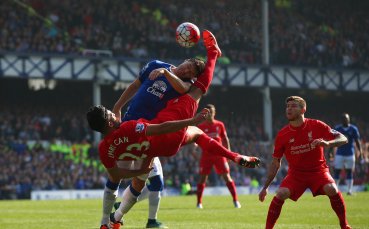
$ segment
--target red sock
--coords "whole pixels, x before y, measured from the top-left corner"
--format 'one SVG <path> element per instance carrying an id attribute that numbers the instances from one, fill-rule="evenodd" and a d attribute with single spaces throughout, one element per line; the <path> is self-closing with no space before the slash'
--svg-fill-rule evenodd
<path id="1" fill-rule="evenodd" d="M 226 185 L 228 188 L 232 196 L 233 200 L 233 201 L 237 201 L 238 199 L 237 193 L 236 191 L 236 187 L 234 181 L 229 181 L 231 182 L 227 182 Z"/>
<path id="2" fill-rule="evenodd" d="M 206 185 L 204 184 L 206 183 L 199 184 L 201 183 L 197 184 L 197 201 L 198 205 L 200 203 L 202 203 L 202 199 L 203 193 L 204 190 Z"/>
<path id="3" fill-rule="evenodd" d="M 221 144 L 204 133 L 202 134 L 201 134 L 195 142 L 200 146 L 203 151 L 210 152 L 214 153 L 215 156 L 220 156 L 225 157 L 233 161 L 235 161 L 235 158 L 240 154 L 230 151 L 221 145 Z"/>
<path id="4" fill-rule="evenodd" d="M 279 199 L 275 196 L 272 201 L 269 207 L 266 224 L 266 229 L 272 229 L 280 215 L 281 210 L 284 203 L 284 200 L 281 200 Z"/>
<path id="5" fill-rule="evenodd" d="M 202 90 L 203 93 L 207 93 L 206 92 L 210 85 L 213 77 L 214 71 L 218 53 L 214 50 L 210 50 L 212 51 L 207 52 L 207 60 L 206 62 L 204 71 L 198 78 L 194 83 L 193 85 L 197 87 Z"/>
<path id="6" fill-rule="evenodd" d="M 328 197 L 330 198 L 330 200 L 332 209 L 334 210 L 339 219 L 341 227 L 344 228 L 348 223 L 346 217 L 346 210 L 345 205 L 341 192 L 338 192 L 336 195 Z"/>

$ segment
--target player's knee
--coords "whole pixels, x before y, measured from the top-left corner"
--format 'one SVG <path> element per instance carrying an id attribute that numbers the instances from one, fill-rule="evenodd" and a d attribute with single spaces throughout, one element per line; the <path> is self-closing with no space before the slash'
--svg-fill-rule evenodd
<path id="1" fill-rule="evenodd" d="M 346 171 L 346 175 L 347 179 L 352 179 L 353 178 L 353 174 L 352 169 L 346 169 L 345 173 Z"/>
<path id="2" fill-rule="evenodd" d="M 338 189 L 335 183 L 332 183 L 324 185 L 323 189 L 326 195 L 331 196 L 336 195 L 338 193 Z"/>
<path id="3" fill-rule="evenodd" d="M 141 192 L 144 187 L 146 182 L 145 181 L 140 179 L 136 177 L 134 177 L 131 182 L 130 186 L 136 190 L 136 191 Z"/>
<path id="4" fill-rule="evenodd" d="M 278 198 L 282 200 L 285 200 L 289 198 L 290 197 L 290 193 L 289 189 L 285 188 L 279 188 L 276 192 L 277 199 Z"/>
<path id="5" fill-rule="evenodd" d="M 233 181 L 229 173 L 224 173 L 226 174 L 222 174 L 222 176 L 225 182 L 228 183 Z"/>
<path id="6" fill-rule="evenodd" d="M 150 190 L 148 191 L 162 191 L 164 187 L 164 184 L 163 177 L 159 175 L 155 175 L 157 176 L 150 177 L 149 180 L 150 182 L 148 186 L 147 184 L 147 188 Z"/>
<path id="7" fill-rule="evenodd" d="M 188 139 L 188 143 L 196 142 L 199 137 L 203 134 L 205 133 L 200 129 L 199 128 L 194 126 L 190 126 L 187 131 Z"/>

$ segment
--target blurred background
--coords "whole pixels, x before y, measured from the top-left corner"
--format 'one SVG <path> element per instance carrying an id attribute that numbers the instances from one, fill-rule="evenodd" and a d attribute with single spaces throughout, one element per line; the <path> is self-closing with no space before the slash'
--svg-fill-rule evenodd
<path id="1" fill-rule="evenodd" d="M 231 174 L 238 186 L 257 188 L 264 180 L 273 149 L 273 140 L 278 130 L 286 124 L 284 99 L 291 95 L 299 95 L 307 100 L 307 117 L 320 119 L 333 127 L 340 123 L 341 113 L 348 112 L 351 116 L 351 122 L 359 127 L 365 159 L 356 161 L 355 182 L 358 190 L 365 190 L 369 182 L 369 71 L 369 1 L 347 0 L 258 0 L 236 1 L 212 0 L 194 1 L 144 0 L 140 1 L 106 0 L 85 1 L 81 0 L 1 0 L 0 5 L 0 199 L 30 199 L 32 191 L 47 190 L 78 190 L 103 189 L 106 181 L 106 175 L 99 161 L 96 145 L 98 138 L 88 127 L 85 117 L 86 112 L 91 105 L 99 103 L 111 108 L 127 85 L 136 78 L 141 67 L 150 60 L 156 59 L 175 64 L 191 57 L 204 57 L 205 51 L 201 43 L 192 48 L 182 48 L 175 41 L 175 29 L 181 23 L 187 21 L 194 23 L 201 29 L 208 29 L 214 32 L 224 55 L 219 59 L 212 87 L 202 100 L 200 107 L 208 103 L 215 104 L 217 111 L 216 118 L 225 123 L 233 151 L 262 158 L 262 167 L 254 170 L 246 170 L 231 164 Z M 180 194 L 184 183 L 195 187 L 198 179 L 198 163 L 201 152 L 196 146 L 186 146 L 173 158 L 161 158 L 167 190 Z M 213 172 L 208 181 L 208 186 L 224 186 L 223 180 Z M 285 164 L 273 184 L 278 184 L 288 169 Z M 327 163 L 332 162 L 327 151 Z"/>

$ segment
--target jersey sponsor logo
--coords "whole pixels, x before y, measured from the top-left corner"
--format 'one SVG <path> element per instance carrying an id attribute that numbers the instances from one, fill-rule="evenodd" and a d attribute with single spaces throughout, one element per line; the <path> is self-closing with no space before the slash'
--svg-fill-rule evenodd
<path id="1" fill-rule="evenodd" d="M 292 155 L 300 154 L 305 153 L 311 151 L 310 143 L 305 144 L 296 146 L 291 146 L 291 147 L 290 151 Z"/>
<path id="2" fill-rule="evenodd" d="M 161 99 L 163 98 L 165 91 L 166 93 L 167 87 L 167 86 L 165 82 L 161 80 L 157 80 L 159 81 L 155 81 L 152 86 L 147 88 L 147 92 L 148 92 L 160 98 Z"/>
<path id="3" fill-rule="evenodd" d="M 219 136 L 218 132 L 208 132 L 207 135 L 212 138 L 214 138 L 219 137 Z"/>
<path id="4" fill-rule="evenodd" d="M 137 123 L 135 128 L 135 132 L 138 133 L 142 133 L 144 131 L 145 127 L 146 126 L 142 123 Z"/>

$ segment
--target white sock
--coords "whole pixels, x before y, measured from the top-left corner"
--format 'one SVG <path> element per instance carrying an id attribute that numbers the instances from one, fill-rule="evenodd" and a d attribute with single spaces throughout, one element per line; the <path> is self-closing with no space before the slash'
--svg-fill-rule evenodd
<path id="1" fill-rule="evenodd" d="M 130 186 L 128 186 L 124 191 L 122 196 L 122 200 L 120 205 L 114 215 L 115 220 L 120 221 L 121 221 L 122 218 L 124 214 L 126 214 L 133 206 L 137 201 L 137 196 L 134 195 L 130 190 Z"/>
<path id="2" fill-rule="evenodd" d="M 112 210 L 114 204 L 117 197 L 118 190 L 113 190 L 105 186 L 103 198 L 103 213 L 101 221 L 101 225 L 109 225 L 110 220 L 109 217 L 110 214 Z"/>
<path id="3" fill-rule="evenodd" d="M 161 192 L 159 191 L 150 191 L 149 194 L 149 219 L 157 219 L 157 213 L 158 213 L 161 196 Z"/>
<path id="4" fill-rule="evenodd" d="M 141 192 L 141 193 L 138 197 L 138 202 L 139 202 L 148 198 L 149 196 L 150 191 L 148 189 L 146 185 L 145 186 Z"/>
<path id="5" fill-rule="evenodd" d="M 352 191 L 353 183 L 353 179 L 347 179 L 346 182 L 348 183 L 347 186 L 348 190 L 347 191 L 351 193 Z"/>

